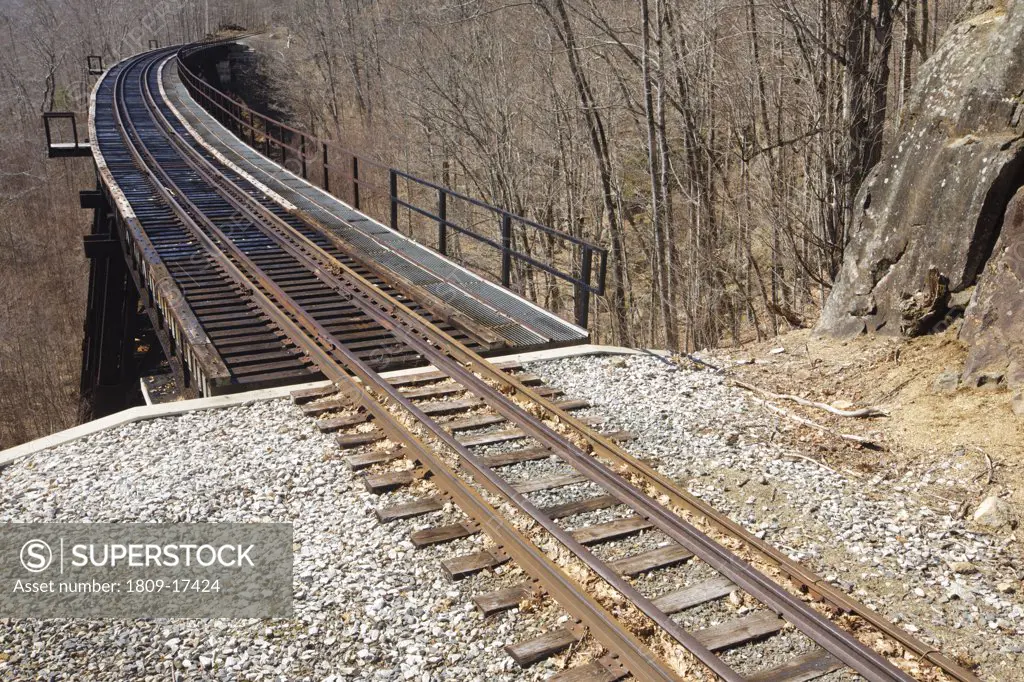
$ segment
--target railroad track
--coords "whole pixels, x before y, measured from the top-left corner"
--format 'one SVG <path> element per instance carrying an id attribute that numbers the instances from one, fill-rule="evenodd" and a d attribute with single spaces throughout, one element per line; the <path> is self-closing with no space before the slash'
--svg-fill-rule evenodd
<path id="1" fill-rule="evenodd" d="M 201 368 L 214 367 L 216 390 L 201 393 L 247 390 L 320 378 L 319 368 L 291 341 L 193 233 L 168 202 L 150 200 L 157 192 L 154 178 L 123 143 L 124 131 L 115 101 L 136 112 L 146 106 L 139 83 L 125 89 L 124 76 L 137 77 L 138 61 L 130 60 L 116 66 L 98 88 L 96 107 L 96 139 L 111 177 L 139 220 L 129 222 L 134 234 L 122 240 L 132 250 L 126 254 L 139 290 L 169 294 L 147 310 L 160 309 L 164 314 L 151 320 L 155 329 L 171 326 L 170 344 L 179 343 L 187 353 L 203 355 L 190 363 L 192 371 L 176 372 L 187 379 Z M 163 140 L 157 120 L 139 119 L 132 131 L 134 143 L 150 154 L 145 161 L 159 165 L 194 203 L 190 209 L 211 218 L 221 230 L 254 240 L 245 246 L 257 263 L 338 340 L 343 342 L 376 370 L 395 369 L 417 365 L 423 361 L 361 311 L 280 252 L 256 233 L 236 234 L 245 229 L 245 221 L 220 197 L 195 185 L 191 170 Z M 430 309 L 427 295 L 413 302 L 380 275 L 379 269 L 351 258 L 342 245 L 277 208 L 279 216 L 330 254 L 476 350 L 486 350 L 505 346 L 504 340 L 462 318 L 456 326 Z M 174 121 L 174 135 L 189 136 L 158 95 L 162 113 Z M 157 91 L 155 70 L 145 86 Z M 175 50 L 164 50 L 163 59 L 173 55 Z M 182 318 L 193 321 L 175 328 Z"/>
<path id="2" fill-rule="evenodd" d="M 682 674 L 661 655 L 665 646 L 678 648 L 717 678 L 730 681 L 795 682 L 837 672 L 876 682 L 907 681 L 912 678 L 812 605 L 814 598 L 856 617 L 957 680 L 976 680 L 969 672 L 837 591 L 699 500 L 678 489 L 618 444 L 628 434 L 603 434 L 571 412 L 585 405 L 483 360 L 468 337 L 456 338 L 394 290 L 389 290 L 338 249 L 312 217 L 286 211 L 240 173 L 218 160 L 185 130 L 160 95 L 160 68 L 175 52 L 166 49 L 135 58 L 120 66 L 112 87 L 114 118 L 126 152 L 119 171 L 136 173 L 139 191 L 150 191 L 168 231 L 161 237 L 166 261 L 207 293 L 213 282 L 221 295 L 197 300 L 214 325 L 242 312 L 287 349 L 274 370 L 323 375 L 334 383 L 330 389 L 296 396 L 327 430 L 337 430 L 339 447 L 363 449 L 349 463 L 369 470 L 367 486 L 378 492 L 426 479 L 436 493 L 377 511 L 382 522 L 434 513 L 450 500 L 466 515 L 465 520 L 417 532 L 416 544 L 434 544 L 482 533 L 493 543 L 483 551 L 449 560 L 444 566 L 456 578 L 512 560 L 532 578 L 530 583 L 478 597 L 477 604 L 488 614 L 510 608 L 531 595 L 547 593 L 575 619 L 571 626 L 510 647 L 511 654 L 525 665 L 573 645 L 587 631 L 608 653 L 588 664 L 559 674 L 559 679 L 679 680 Z M 741 672 L 729 650 L 794 629 L 813 642 L 803 653 L 772 669 Z M 687 630 L 674 615 L 738 592 L 750 603 L 745 616 L 710 628 Z M 698 563 L 714 576 L 681 590 L 649 597 L 633 583 L 633 577 Z M 643 531 L 657 531 L 667 539 L 661 548 L 614 560 L 603 558 L 598 546 Z M 382 348 L 389 358 L 423 358 L 435 368 L 415 380 L 388 381 L 379 374 Z M 567 504 L 543 507 L 531 495 L 579 483 L 596 492 Z M 618 516 L 609 522 L 570 529 L 573 516 L 612 509 Z M 538 462 L 558 462 L 564 473 L 532 480 L 528 468 Z M 549 554 L 554 539 L 560 549 Z"/>

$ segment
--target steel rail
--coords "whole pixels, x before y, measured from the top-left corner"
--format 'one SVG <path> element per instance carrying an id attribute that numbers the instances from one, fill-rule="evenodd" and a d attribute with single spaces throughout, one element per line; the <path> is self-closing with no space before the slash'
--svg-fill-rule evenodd
<path id="1" fill-rule="evenodd" d="M 759 571 L 625 481 L 458 363 L 449 360 L 443 348 L 457 348 L 457 342 L 439 331 L 394 300 L 381 301 L 383 294 L 366 282 L 355 288 L 359 276 L 302 235 L 295 234 L 285 222 L 257 203 L 258 215 L 242 205 L 245 192 L 225 178 L 218 178 L 217 184 L 234 187 L 236 208 L 247 212 L 256 223 L 276 222 L 289 238 L 265 229 L 265 234 L 311 265 L 323 282 L 354 293 L 356 302 L 378 298 L 377 305 L 365 305 L 366 312 L 401 335 L 414 348 L 452 378 L 472 390 L 498 412 L 527 431 L 533 437 L 614 496 L 791 623 L 840 660 L 873 682 L 899 681 L 909 682 L 913 679 L 809 607 Z M 624 580 L 507 484 L 485 467 L 480 472 L 498 489 L 619 591 L 721 677 L 728 680 L 742 679 Z M 467 461 L 476 465 L 475 456 L 437 423 L 430 420 L 394 390 L 383 390 Z M 320 269 L 325 263 L 344 273 L 348 282 Z M 422 327 L 423 331 L 406 329 L 412 324 Z M 295 245 L 303 242 L 308 253 Z M 207 181 L 213 182 L 207 170 Z"/>
<path id="2" fill-rule="evenodd" d="M 749 533 L 746 529 L 718 512 L 701 500 L 678 488 L 670 481 L 643 462 L 636 459 L 615 443 L 600 436 L 570 415 L 503 372 L 489 372 L 488 368 L 475 365 L 475 369 L 508 387 L 527 400 L 542 407 L 587 440 L 596 453 L 610 462 L 626 466 L 661 493 L 667 495 L 673 504 L 703 516 L 722 531 L 742 541 L 763 558 L 779 566 L 781 570 L 793 580 L 819 595 L 843 611 L 857 615 L 893 639 L 962 682 L 979 682 L 978 678 L 933 647 L 927 645 L 864 605 L 854 601 L 811 571 L 797 563 L 775 548 Z M 297 130 L 289 128 L 293 133 L 304 134 Z M 457 230 L 461 226 L 449 225 Z"/>
<path id="3" fill-rule="evenodd" d="M 293 306 L 295 302 L 275 284 L 210 220 L 202 220 L 218 240 L 209 237 L 195 218 L 203 215 L 173 181 L 142 142 L 142 138 L 129 117 L 124 121 L 118 108 L 117 114 L 127 141 L 133 133 L 141 148 L 131 145 L 136 163 L 163 182 L 154 182 L 160 196 L 172 206 L 178 216 L 221 263 L 236 282 L 249 288 L 258 302 L 289 336 L 295 340 L 354 403 L 367 409 L 395 440 L 407 447 L 413 458 L 428 467 L 442 488 L 498 542 L 500 550 L 505 551 L 542 584 L 559 603 L 591 630 L 602 644 L 619 657 L 628 670 L 642 679 L 678 681 L 678 676 L 655 663 L 656 657 L 580 586 L 571 579 L 527 538 L 509 524 L 478 493 L 462 483 L 444 462 L 396 419 L 346 372 L 347 368 L 369 385 L 374 381 L 385 384 L 382 378 L 341 344 L 332 341 L 329 332 L 313 320 L 293 320 L 272 300 L 271 295 Z M 340 363 L 321 343 L 325 343 L 344 357 Z M 315 330 L 315 335 L 301 329 L 299 321 Z M 246 276 L 239 265 L 247 265 L 253 274 Z M 141 81 L 155 63 L 155 59 L 140 76 Z M 163 132 L 172 143 L 178 138 Z M 151 94 L 143 87 L 144 94 L 152 101 Z M 162 112 L 150 110 L 163 118 Z"/>
<path id="4" fill-rule="evenodd" d="M 197 395 L 214 395 L 230 386 L 233 378 L 223 358 L 202 327 L 197 316 L 136 215 L 125 215 L 124 209 L 129 202 L 120 189 L 104 155 L 96 128 L 96 98 L 102 83 L 109 76 L 109 70 L 98 80 L 90 97 L 89 135 L 94 142 L 93 151 L 98 181 L 107 196 L 109 204 L 117 216 L 116 227 L 120 232 L 121 249 L 128 272 L 141 298 L 146 299 L 145 312 L 163 350 L 172 374 L 186 392 L 198 385 Z M 118 63 L 110 68 L 119 70 L 127 65 Z M 180 347 L 180 354 L 174 351 Z"/>
<path id="5" fill-rule="evenodd" d="M 498 372 L 491 366 L 470 350 L 460 347 L 454 340 L 449 338 L 447 342 L 443 340 L 440 344 L 436 344 L 436 338 L 432 341 L 431 337 L 436 333 L 442 337 L 447 336 L 442 330 L 430 329 L 431 325 L 427 321 L 417 320 L 416 326 L 420 326 L 433 333 L 427 333 L 414 329 L 410 332 L 414 338 L 416 334 L 420 334 L 422 340 L 428 347 L 432 347 L 435 354 L 439 352 L 443 355 L 438 356 L 446 359 L 449 357 L 459 356 L 466 364 L 471 366 L 476 365 L 476 369 L 486 376 L 490 376 L 506 384 L 511 386 L 521 395 L 525 397 L 530 397 L 531 392 L 515 380 L 510 378 L 502 372 Z M 543 407 L 551 414 L 556 416 L 586 437 L 592 443 L 595 450 L 607 456 L 613 450 L 622 450 L 613 444 L 605 443 L 603 439 L 584 427 L 575 422 L 572 418 L 565 414 L 560 410 L 538 396 L 533 396 L 532 402 L 538 403 Z M 380 301 L 375 301 L 372 307 L 381 306 L 381 310 L 390 309 L 386 314 L 391 317 L 391 323 L 395 322 L 394 318 L 397 313 L 412 316 L 411 319 L 416 319 L 415 314 L 407 310 L 401 310 L 405 307 L 391 298 L 382 305 Z M 547 433 L 545 431 L 547 427 L 538 421 L 537 424 L 531 425 L 529 429 L 532 432 L 536 428 L 540 429 L 533 434 L 540 442 L 548 442 L 550 447 L 558 451 L 563 443 L 560 443 L 556 435 L 556 439 L 551 441 L 546 441 L 546 438 L 553 432 Z M 582 465 L 586 464 L 580 458 L 593 462 L 592 458 L 581 451 L 571 452 L 572 460 Z M 459 362 L 452 360 L 447 363 L 450 373 L 457 373 L 461 369 L 467 371 Z M 385 409 L 383 417 L 378 416 L 382 426 L 388 429 L 392 420 Z M 480 382 L 476 387 L 477 390 L 482 391 L 486 393 L 493 392 L 493 388 L 477 378 Z M 605 470 L 604 473 L 614 478 L 608 481 L 609 485 L 616 484 L 618 481 L 614 474 Z M 378 411 L 372 409 L 376 402 L 371 399 L 366 406 L 380 416 Z M 363 282 L 369 287 L 368 291 L 375 295 L 379 293 L 371 284 Z M 911 679 L 903 677 L 881 677 L 877 678 L 873 677 L 869 677 L 869 679 Z M 946 667 L 940 662 L 942 659 L 936 660 L 934 655 L 928 659 L 942 667 Z M 701 513 L 709 516 L 708 511 L 714 512 L 710 508 L 702 509 L 697 508 Z M 312 248 L 314 253 L 320 248 L 316 245 L 311 243 L 308 245 Z M 376 374 L 367 368 L 369 372 L 367 376 L 372 379 Z M 498 405 L 491 405 L 500 412 L 503 411 Z M 466 453 L 470 455 L 470 458 L 466 458 L 469 463 L 472 464 L 472 457 L 471 453 Z M 386 389 L 387 385 L 385 381 L 381 388 L 385 388 L 384 392 L 389 393 Z M 359 276 L 355 273 L 351 273 L 357 280 Z M 793 619 L 787 616 L 787 620 L 793 623 Z M 962 679 L 976 679 L 971 676 L 968 678 L 959 678 Z M 409 407 L 415 410 L 415 406 L 410 404 Z M 699 536 L 704 535 L 693 529 Z M 351 288 L 351 283 L 343 285 Z M 686 546 L 687 543 L 682 540 L 679 541 Z M 753 591 L 749 590 L 754 596 L 758 596 Z M 267 210 L 261 206 L 259 208 L 263 211 Z M 330 258 L 328 253 L 322 255 Z M 429 425 L 430 420 L 428 419 L 425 424 Z M 267 212 L 270 216 L 274 215 L 268 211 Z M 376 296 L 370 296 L 366 298 L 373 298 Z M 306 239 L 300 235 L 297 236 L 301 238 Z M 443 360 L 440 364 L 446 364 Z M 567 458 L 563 457 L 567 461 L 571 461 Z M 504 415 L 511 418 L 509 414 Z M 831 650 L 827 645 L 825 648 Z M 727 558 L 736 559 L 730 556 Z M 350 273 L 345 273 L 347 277 Z M 515 409 L 520 409 L 516 405 Z M 532 415 L 527 414 L 527 416 L 532 417 Z M 570 450 L 574 447 L 570 445 Z M 596 470 L 599 474 L 601 470 Z M 162 118 L 162 112 L 159 112 L 161 116 Z M 621 460 L 627 462 L 629 460 Z M 711 520 L 715 520 L 712 516 Z M 781 589 L 777 585 L 776 588 Z M 930 650 L 934 654 L 934 650 Z M 506 409 L 509 409 L 506 404 Z M 691 505 L 683 505 L 686 506 L 693 506 Z M 805 575 L 808 572 L 804 571 Z M 785 593 L 790 597 L 792 596 Z M 439 366 L 439 369 L 443 368 Z M 611 447 L 609 450 L 609 444 Z M 624 454 L 624 451 L 620 451 Z M 250 196 L 250 201 L 252 201 Z"/>
<path id="6" fill-rule="evenodd" d="M 397 209 L 404 207 L 436 223 L 441 231 L 451 228 L 465 236 L 499 251 L 502 258 L 502 285 L 508 287 L 511 268 L 511 259 L 538 268 L 549 275 L 573 285 L 576 290 L 576 325 L 586 328 L 589 308 L 588 295 L 601 295 L 605 293 L 608 256 L 607 249 L 577 235 L 550 227 L 413 175 L 408 172 L 365 159 L 345 148 L 335 148 L 352 157 L 353 165 L 373 166 L 389 173 L 389 188 L 377 187 L 377 191 L 384 192 L 390 205 L 390 226 L 397 230 Z M 270 141 L 282 150 L 281 164 L 285 164 L 285 149 L 294 149 L 271 134 L 271 123 L 283 137 L 284 129 L 300 136 L 301 140 L 310 140 L 314 149 L 319 145 L 325 152 L 323 167 L 325 172 L 334 168 L 326 160 L 327 140 L 303 132 L 262 115 L 205 82 L 189 69 L 183 59 L 194 51 L 182 49 L 178 57 L 179 72 L 186 87 L 192 95 L 203 98 L 211 106 L 250 131 L 250 146 L 258 150 L 254 140 L 257 129 L 239 118 L 243 109 L 263 120 L 264 156 L 271 158 Z M 438 214 L 430 213 L 428 209 L 413 205 L 410 196 L 403 200 L 398 194 L 397 183 L 399 179 L 436 191 L 447 200 L 452 199 L 480 208 L 499 218 L 503 237 L 500 243 L 468 227 L 454 224 L 447 220 L 446 210 L 439 210 Z M 577 276 L 559 270 L 554 262 L 541 267 L 536 259 L 512 247 L 514 240 L 511 234 L 513 224 L 535 230 L 579 248 Z M 372 186 L 354 174 L 346 176 L 353 182 L 357 211 L 359 208 L 358 189 Z M 596 283 L 591 283 L 594 255 L 598 257 Z M 300 151 L 303 170 L 302 177 L 306 179 L 305 166 L 310 157 Z M 439 246 L 446 241 L 439 236 Z"/>
<path id="7" fill-rule="evenodd" d="M 386 171 L 391 170 L 398 176 L 433 190 L 445 192 L 448 196 L 492 212 L 501 213 L 508 213 L 519 223 L 536 229 L 549 235 L 598 252 L 606 249 L 595 242 L 539 223 L 523 216 L 519 216 L 480 200 L 399 169 L 392 169 L 382 162 L 366 157 L 362 157 L 356 152 L 344 147 L 335 145 L 336 150 L 351 156 L 359 157 L 361 165 L 365 163 Z M 179 67 L 191 84 L 201 83 L 208 90 L 240 107 L 253 111 L 247 104 L 232 98 L 226 93 L 212 86 L 186 66 L 179 57 Z M 253 112 L 255 116 L 276 127 L 317 143 L 334 142 L 302 131 L 258 112 Z M 231 114 L 229 110 L 222 105 L 212 103 L 226 113 Z M 291 150 L 299 154 L 301 150 L 289 146 Z M 283 143 L 275 139 L 275 144 L 282 145 Z M 185 57 L 190 56 L 193 51 L 189 50 Z M 187 47 L 178 51 L 183 54 Z M 316 157 L 308 156 L 306 160 Z"/>
<path id="8" fill-rule="evenodd" d="M 960 682 L 982 682 L 978 677 L 935 648 L 922 642 L 906 631 L 863 604 L 855 601 L 812 571 L 791 559 L 776 548 L 753 535 L 745 528 L 677 485 L 646 463 L 632 456 L 616 443 L 597 434 L 573 416 L 517 381 L 521 393 L 535 396 L 535 402 L 542 404 L 551 416 L 571 428 L 573 432 L 586 439 L 596 454 L 615 465 L 625 467 L 668 498 L 671 503 L 703 517 L 725 534 L 735 537 L 764 559 L 774 564 L 795 583 L 826 600 L 843 612 L 855 615 Z"/>
<path id="9" fill-rule="evenodd" d="M 742 682 L 743 678 L 647 598 L 553 520 L 548 517 L 504 479 L 498 476 L 441 425 L 427 415 L 397 389 L 369 368 L 360 367 L 358 375 L 366 382 L 398 404 L 442 442 L 457 452 L 476 481 L 486 489 L 507 498 L 577 556 L 592 570 L 635 605 L 722 679 L 728 682 Z M 321 281 L 349 294 L 353 300 L 388 330 L 406 332 L 405 327 L 395 319 L 400 314 L 422 326 L 433 326 L 392 298 L 383 306 L 371 302 L 378 290 L 306 238 L 296 233 L 285 223 L 280 223 L 293 243 L 286 241 L 278 231 L 264 229 L 264 234 L 274 239 L 292 254 L 306 262 Z M 235 196 L 221 195 L 236 209 L 246 214 L 257 228 L 267 221 L 281 221 L 278 217 L 257 204 L 259 214 L 243 203 L 247 194 L 226 178 L 216 176 L 195 163 L 194 170 L 218 191 L 232 186 Z M 441 357 L 444 351 L 412 336 L 408 337 L 425 357 L 433 358 L 435 366 L 442 370 Z M 315 264 L 294 244 L 302 241 L 322 257 L 328 266 Z M 285 306 L 298 316 L 300 307 L 282 290 L 280 297 Z M 276 287 L 256 264 L 250 265 L 265 287 Z M 336 278 L 329 269 L 343 270 L 349 279 L 359 280 L 358 284 Z M 185 143 L 169 136 L 171 143 L 183 148 Z M 238 259 L 249 260 L 238 249 Z M 209 163 L 192 150 L 192 155 Z M 389 313 L 386 309 L 387 305 L 393 306 Z"/>

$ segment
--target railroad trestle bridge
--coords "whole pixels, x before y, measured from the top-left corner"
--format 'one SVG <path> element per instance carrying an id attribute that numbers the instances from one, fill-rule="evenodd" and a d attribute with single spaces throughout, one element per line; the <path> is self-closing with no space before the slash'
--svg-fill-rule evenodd
<path id="1" fill-rule="evenodd" d="M 376 322 L 297 260 L 266 231 L 265 221 L 283 221 L 317 248 L 483 355 L 586 342 L 590 297 L 603 293 L 607 252 L 599 246 L 357 154 L 262 115 L 202 79 L 203 54 L 220 43 L 154 50 L 148 59 L 130 58 L 104 71 L 100 56 L 89 57 L 87 71 L 100 77 L 91 96 L 86 140 L 69 112 L 44 114 L 48 153 L 54 157 L 93 156 L 98 187 L 81 193 L 81 206 L 95 210 L 92 230 L 84 242 L 91 265 L 81 384 L 85 415 L 101 416 L 142 400 L 214 395 L 319 379 L 323 373 L 274 317 L 208 248 L 204 228 L 251 268 L 257 281 L 311 315 L 321 334 L 347 346 L 378 371 L 423 364 L 423 357 L 396 342 L 385 323 Z M 551 286 L 569 287 L 575 300 L 573 320 L 564 320 L 509 288 L 539 274 Z M 471 256 L 461 264 L 449 257 L 454 243 Z M 260 216 L 240 201 L 258 195 Z M 188 198 L 185 204 L 169 202 L 168 189 Z M 212 190 L 213 185 L 240 193 L 238 200 Z M 459 208 L 477 222 L 467 226 L 455 214 Z"/>

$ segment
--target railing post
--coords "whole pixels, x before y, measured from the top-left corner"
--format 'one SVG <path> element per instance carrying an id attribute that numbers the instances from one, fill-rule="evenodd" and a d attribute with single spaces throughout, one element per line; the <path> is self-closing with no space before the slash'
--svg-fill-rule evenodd
<path id="1" fill-rule="evenodd" d="M 301 168 L 301 172 L 303 179 L 307 179 L 306 147 L 304 134 L 300 134 L 300 150 Z"/>
<path id="2" fill-rule="evenodd" d="M 397 171 L 392 168 L 389 172 L 390 213 L 390 227 L 396 231 L 399 231 L 398 226 L 398 178 Z"/>
<path id="3" fill-rule="evenodd" d="M 360 199 L 359 176 L 359 158 L 353 153 L 352 162 L 352 186 L 353 206 L 356 210 L 360 210 Z"/>
<path id="4" fill-rule="evenodd" d="M 277 128 L 278 132 L 278 142 L 281 152 L 281 165 L 286 167 L 287 155 L 287 146 L 285 140 L 285 133 L 282 125 L 278 124 Z"/>
<path id="5" fill-rule="evenodd" d="M 44 114 L 43 118 L 47 150 L 52 146 L 52 136 L 50 124 L 50 119 Z"/>
<path id="6" fill-rule="evenodd" d="M 264 156 L 270 160 L 270 142 L 269 127 L 266 118 L 261 118 L 262 122 L 262 126 L 264 139 Z"/>
<path id="7" fill-rule="evenodd" d="M 501 282 L 504 287 L 509 287 L 511 280 L 511 249 L 512 243 L 511 214 L 507 212 L 503 212 L 501 226 L 501 242 L 502 246 L 501 265 Z"/>
<path id="8" fill-rule="evenodd" d="M 326 142 L 322 142 L 321 145 L 322 161 L 323 183 L 323 188 L 325 192 L 330 192 L 329 172 L 328 163 L 328 148 Z"/>
<path id="9" fill-rule="evenodd" d="M 588 246 L 582 246 L 582 258 L 580 280 L 583 283 L 575 283 L 575 310 L 576 324 L 586 330 L 588 326 L 590 293 L 589 287 L 592 271 L 592 262 L 593 252 Z"/>
<path id="10" fill-rule="evenodd" d="M 439 188 L 438 193 L 438 251 L 443 255 L 447 256 L 447 193 L 443 188 Z"/>

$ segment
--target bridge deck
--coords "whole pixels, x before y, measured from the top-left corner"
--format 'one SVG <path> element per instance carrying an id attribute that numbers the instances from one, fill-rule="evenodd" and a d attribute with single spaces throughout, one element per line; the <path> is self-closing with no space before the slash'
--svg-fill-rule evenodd
<path id="1" fill-rule="evenodd" d="M 103 221 L 96 223 L 106 239 L 122 244 L 127 269 L 183 394 L 212 395 L 319 379 L 319 368 L 201 244 L 131 155 L 122 118 L 132 121 L 143 141 L 176 186 L 195 189 L 202 181 L 180 161 L 180 154 L 163 138 L 153 117 L 143 113 L 144 92 L 152 93 L 176 137 L 211 162 L 268 210 L 332 257 L 477 352 L 490 355 L 577 344 L 588 340 L 586 331 L 489 282 L 356 211 L 251 150 L 193 102 L 177 78 L 175 62 L 163 55 L 164 69 L 146 70 L 144 62 L 115 64 L 97 84 L 91 108 L 90 133 L 101 187 L 114 211 L 115 232 L 108 235 Z M 293 258 L 246 226 L 246 219 L 214 191 L 199 193 L 196 208 L 217 225 L 330 334 L 376 371 L 421 365 L 425 361 L 318 276 L 298 266 Z M 123 118 L 115 102 L 117 86 L 122 88 Z M 114 307 L 132 312 L 132 301 Z M 112 328 L 104 334 L 122 334 Z"/>
<path id="2" fill-rule="evenodd" d="M 178 76 L 176 63 L 172 61 L 164 67 L 163 82 L 168 101 L 202 140 L 233 164 L 307 215 L 312 216 L 346 242 L 352 256 L 386 269 L 391 276 L 414 286 L 473 322 L 501 337 L 509 348 L 528 350 L 584 343 L 590 338 L 587 332 L 509 291 L 485 279 L 369 217 L 260 154 L 238 138 L 191 98 Z"/>

